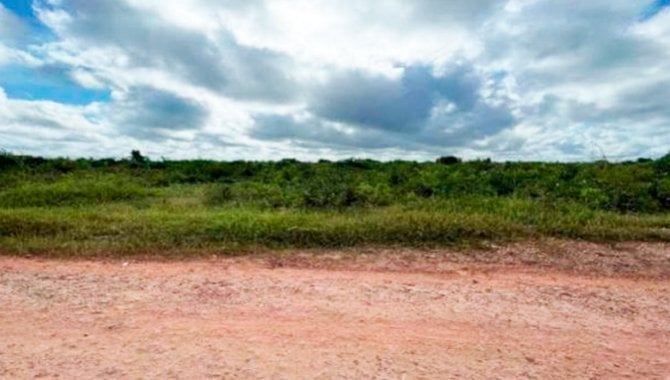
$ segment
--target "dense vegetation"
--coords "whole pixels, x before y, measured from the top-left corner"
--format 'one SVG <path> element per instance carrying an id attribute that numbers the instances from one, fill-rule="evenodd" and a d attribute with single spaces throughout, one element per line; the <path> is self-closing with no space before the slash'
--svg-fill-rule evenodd
<path id="1" fill-rule="evenodd" d="M 454 157 L 443 157 L 431 163 L 397 161 L 384 163 L 370 160 L 306 163 L 288 159 L 276 162 L 151 161 L 136 151 L 127 159 L 52 159 L 0 154 L 0 249 L 9 252 L 84 252 L 203 248 L 232 249 L 248 246 L 294 247 L 347 246 L 363 244 L 438 245 L 552 236 L 604 240 L 641 239 L 670 241 L 670 155 L 657 160 L 616 163 L 498 163 L 487 160 L 464 162 Z"/>

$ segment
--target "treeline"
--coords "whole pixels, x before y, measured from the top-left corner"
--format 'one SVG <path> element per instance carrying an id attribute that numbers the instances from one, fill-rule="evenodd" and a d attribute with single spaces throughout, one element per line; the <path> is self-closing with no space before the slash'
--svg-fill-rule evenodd
<path id="1" fill-rule="evenodd" d="M 353 159 L 333 162 L 323 160 L 312 164 L 289 159 L 275 162 L 260 162 L 240 161 L 224 162 L 204 160 L 176 161 L 152 161 L 135 151 L 126 159 L 49 159 L 0 153 L 0 197 L 27 188 L 26 184 L 39 184 L 56 188 L 59 183 L 81 184 L 79 192 L 84 195 L 87 187 L 96 188 L 96 181 L 109 182 L 111 187 L 133 184 L 133 192 L 142 193 L 138 189 L 162 188 L 183 184 L 203 184 L 205 202 L 210 205 L 245 204 L 275 208 L 323 208 L 372 207 L 406 203 L 427 198 L 440 199 L 471 197 L 507 197 L 528 198 L 552 204 L 577 203 L 595 210 L 647 213 L 670 211 L 670 154 L 657 160 L 643 159 L 628 162 L 560 163 L 493 162 L 489 160 L 463 161 L 455 157 L 442 157 L 434 162 L 425 163 L 402 161 L 383 162 Z M 97 186 L 99 193 L 106 191 L 104 186 Z M 40 196 L 49 197 L 49 191 L 43 191 Z"/>

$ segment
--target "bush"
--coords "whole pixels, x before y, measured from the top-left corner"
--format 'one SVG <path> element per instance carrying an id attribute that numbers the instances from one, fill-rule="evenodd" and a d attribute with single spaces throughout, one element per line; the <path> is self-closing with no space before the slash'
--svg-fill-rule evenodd
<path id="1" fill-rule="evenodd" d="M 657 173 L 665 175 L 670 174 L 670 153 L 660 158 L 660 159 L 654 162 L 654 168 Z"/>
<path id="2" fill-rule="evenodd" d="M 144 199 L 151 193 L 139 184 L 130 182 L 123 178 L 111 177 L 94 177 L 82 179 L 69 176 L 52 183 L 36 182 L 24 182 L 0 192 L 0 207 L 38 207 L 83 205 Z"/>
<path id="3" fill-rule="evenodd" d="M 450 165 L 455 165 L 460 163 L 463 161 L 459 158 L 454 156 L 444 156 L 437 159 L 436 162 L 440 164 L 449 166 Z"/>
<path id="4" fill-rule="evenodd" d="M 12 168 L 18 167 L 19 165 L 19 158 L 9 153 L 4 152 L 0 151 L 0 171 L 5 170 Z"/>
<path id="5" fill-rule="evenodd" d="M 354 190 L 354 203 L 359 206 L 367 207 L 382 206 L 390 205 L 393 201 L 393 196 L 391 188 L 387 185 L 384 184 L 372 185 L 368 183 L 360 183 Z"/>
<path id="6" fill-rule="evenodd" d="M 205 191 L 204 198 L 204 204 L 211 206 L 221 206 L 226 204 L 237 205 L 247 205 L 256 207 L 267 208 L 298 207 L 302 205 L 303 200 L 299 193 L 293 189 L 283 188 L 275 184 L 264 184 L 252 182 L 240 182 L 231 184 L 216 184 L 208 186 Z"/>
<path id="7" fill-rule="evenodd" d="M 306 184 L 303 194 L 303 206 L 309 208 L 337 208 L 348 207 L 357 203 L 355 189 L 347 183 L 343 182 L 335 183 L 331 183 L 319 181 L 313 181 Z"/>
<path id="8" fill-rule="evenodd" d="M 455 156 L 440 157 L 435 164 L 398 161 L 383 163 L 371 160 L 321 161 L 317 163 L 304 163 L 289 159 L 277 162 L 220 162 L 201 160 L 151 162 L 137 151 L 131 160 L 70 160 L 0 154 L 0 205 L 50 205 L 106 202 L 145 196 L 149 187 L 168 187 L 175 184 L 208 184 L 202 198 L 207 205 L 242 204 L 263 207 L 335 208 L 400 204 L 420 198 L 446 199 L 465 196 L 531 198 L 551 203 L 576 202 L 596 210 L 627 212 L 654 212 L 670 210 L 667 180 L 670 176 L 670 155 L 654 161 L 642 160 L 619 163 L 554 164 L 550 163 L 496 163 L 489 160 L 462 162 Z"/>
<path id="9" fill-rule="evenodd" d="M 583 188 L 580 192 L 580 196 L 579 201 L 583 204 L 591 208 L 597 209 L 606 208 L 610 208 L 611 200 L 603 190 L 596 188 Z"/>
<path id="10" fill-rule="evenodd" d="M 232 190 L 231 185 L 225 184 L 215 184 L 209 186 L 205 189 L 204 196 L 204 204 L 212 206 L 220 206 L 233 200 L 233 194 Z"/>
<path id="11" fill-rule="evenodd" d="M 662 209 L 670 209 L 670 178 L 662 178 L 656 183 L 655 188 L 655 194 L 656 198 L 661 205 Z"/>

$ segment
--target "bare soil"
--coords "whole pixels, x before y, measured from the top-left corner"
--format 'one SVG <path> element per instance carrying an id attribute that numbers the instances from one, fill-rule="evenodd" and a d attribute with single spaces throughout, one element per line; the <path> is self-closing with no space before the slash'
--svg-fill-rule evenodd
<path id="1" fill-rule="evenodd" d="M 471 251 L 378 249 L 273 252 L 244 257 L 170 261 L 149 260 L 65 261 L 0 257 L 0 378 L 378 378 L 401 379 L 440 378 L 593 378 L 670 379 L 670 245 L 630 243 L 613 246 L 574 242 L 553 241 L 518 244 Z"/>

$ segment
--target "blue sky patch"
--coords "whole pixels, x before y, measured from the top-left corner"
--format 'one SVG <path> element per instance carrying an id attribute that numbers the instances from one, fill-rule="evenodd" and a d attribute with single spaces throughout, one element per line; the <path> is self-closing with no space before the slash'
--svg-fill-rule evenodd
<path id="1" fill-rule="evenodd" d="M 652 18 L 665 9 L 665 8 L 670 7 L 670 0 L 656 0 L 646 8 L 642 14 L 641 21 L 646 21 Z"/>
<path id="2" fill-rule="evenodd" d="M 32 1 L 28 0 L 1 0 L 0 3 L 2 3 L 6 8 L 10 10 L 17 15 L 25 19 L 35 19 L 35 15 L 32 6 Z"/>
<path id="3" fill-rule="evenodd" d="M 34 1 L 30 0 L 0 0 L 0 3 L 7 9 L 22 19 L 31 29 L 31 34 L 30 36 L 32 40 L 38 40 L 43 41 L 54 37 L 53 32 L 39 20 L 33 9 L 33 5 Z"/>
<path id="4" fill-rule="evenodd" d="M 0 84 L 9 98 L 27 100 L 49 100 L 66 104 L 83 105 L 98 101 L 108 101 L 111 93 L 107 90 L 89 89 L 82 87 L 70 79 L 65 69 L 52 67 L 29 68 L 15 65 L 0 68 Z"/>

